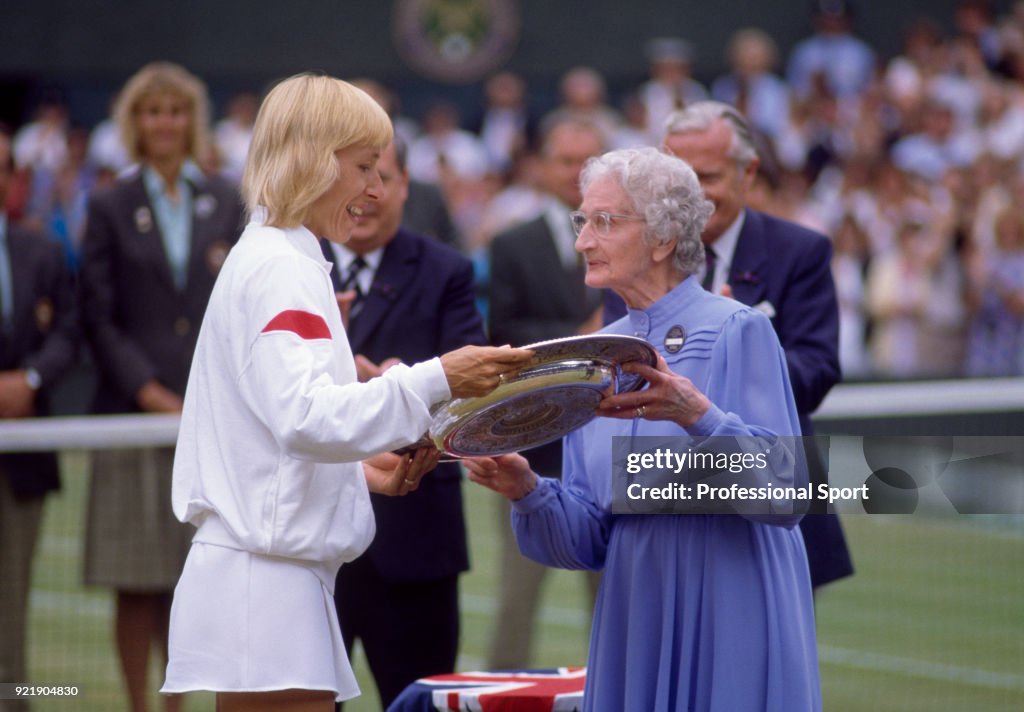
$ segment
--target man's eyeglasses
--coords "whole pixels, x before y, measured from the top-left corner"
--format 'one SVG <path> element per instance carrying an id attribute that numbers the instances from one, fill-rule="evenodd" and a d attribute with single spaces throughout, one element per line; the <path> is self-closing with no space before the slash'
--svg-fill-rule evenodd
<path id="1" fill-rule="evenodd" d="M 598 236 L 604 237 L 609 234 L 613 221 L 618 220 L 644 221 L 642 217 L 635 215 L 615 214 L 604 211 L 598 211 L 593 213 L 589 217 L 580 211 L 572 211 L 569 216 L 574 233 L 579 236 L 585 225 L 589 222 Z"/>

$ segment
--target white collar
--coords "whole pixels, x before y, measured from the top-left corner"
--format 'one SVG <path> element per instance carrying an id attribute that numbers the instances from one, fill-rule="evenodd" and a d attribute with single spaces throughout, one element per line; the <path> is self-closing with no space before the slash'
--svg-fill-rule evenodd
<path id="1" fill-rule="evenodd" d="M 337 267 L 343 275 L 347 273 L 352 263 L 357 257 L 356 253 L 343 244 L 334 243 L 329 241 L 333 254 L 335 255 Z M 381 263 L 384 250 L 382 246 L 362 256 L 370 270 L 371 275 L 375 273 Z"/>
<path id="2" fill-rule="evenodd" d="M 302 254 L 314 260 L 328 271 L 330 266 L 324 257 L 317 238 L 306 226 L 301 224 L 295 227 L 283 228 L 268 226 L 282 231 L 290 244 Z M 268 209 L 264 206 L 257 206 L 251 212 L 249 224 L 265 226 L 268 215 Z"/>

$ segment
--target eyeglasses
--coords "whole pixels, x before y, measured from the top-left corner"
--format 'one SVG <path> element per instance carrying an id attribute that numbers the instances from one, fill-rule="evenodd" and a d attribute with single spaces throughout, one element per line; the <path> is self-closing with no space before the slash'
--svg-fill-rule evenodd
<path id="1" fill-rule="evenodd" d="M 589 217 L 580 211 L 573 211 L 569 215 L 574 233 L 579 236 L 585 225 L 589 222 L 597 234 L 601 237 L 606 237 L 610 232 L 611 227 L 614 220 L 623 220 L 642 221 L 645 219 L 635 215 L 615 214 L 604 211 L 599 211 L 594 213 Z"/>

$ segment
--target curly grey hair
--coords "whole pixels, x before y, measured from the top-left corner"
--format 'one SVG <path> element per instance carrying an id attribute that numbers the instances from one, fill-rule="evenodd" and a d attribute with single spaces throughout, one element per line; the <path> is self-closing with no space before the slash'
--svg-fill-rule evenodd
<path id="1" fill-rule="evenodd" d="M 588 160 L 580 174 L 581 190 L 585 192 L 591 184 L 606 177 L 613 177 L 629 198 L 636 214 L 644 218 L 645 224 L 643 236 L 648 245 L 658 246 L 675 242 L 675 266 L 686 275 L 696 274 L 704 263 L 704 248 L 700 237 L 714 209 L 713 204 L 705 198 L 696 174 L 686 162 L 670 154 L 652 147 L 614 150 Z"/>

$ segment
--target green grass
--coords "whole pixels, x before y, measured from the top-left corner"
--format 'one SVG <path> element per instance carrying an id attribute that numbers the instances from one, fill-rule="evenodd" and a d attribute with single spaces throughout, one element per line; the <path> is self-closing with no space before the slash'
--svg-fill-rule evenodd
<path id="1" fill-rule="evenodd" d="M 817 602 L 825 710 L 841 712 L 997 712 L 1024 709 L 1024 522 L 981 517 L 926 518 L 922 517 L 849 515 L 843 518 L 858 574 L 821 591 Z M 111 638 L 111 592 L 81 587 L 81 537 L 86 488 L 85 459 L 81 453 L 64 454 L 64 491 L 48 499 L 43 534 L 36 561 L 30 625 L 30 676 L 35 683 L 77 683 L 84 689 L 80 698 L 44 700 L 35 704 L 34 711 L 108 712 L 126 709 Z M 508 525 L 499 520 L 493 494 L 473 485 L 465 486 L 473 568 L 462 580 L 463 630 L 459 670 L 481 669 L 490 633 L 497 578 L 498 527 Z M 585 663 L 588 623 L 586 588 L 579 573 L 558 571 L 548 578 L 536 645 L 536 666 L 579 665 Z M 354 664 L 365 695 L 345 706 L 346 712 L 366 712 L 380 708 L 362 656 L 357 652 Z M 211 695 L 196 695 L 186 702 L 188 712 L 213 711 Z M 162 672 L 154 665 L 154 688 Z"/>
<path id="2" fill-rule="evenodd" d="M 847 516 L 844 520 L 858 575 L 821 592 L 818 607 L 818 637 L 821 648 L 823 688 L 827 710 L 914 711 L 965 710 L 993 712 L 1024 709 L 1024 535 L 1019 522 L 993 528 L 997 517 L 932 519 L 890 515 L 872 516 Z"/>

